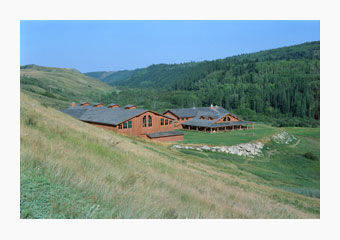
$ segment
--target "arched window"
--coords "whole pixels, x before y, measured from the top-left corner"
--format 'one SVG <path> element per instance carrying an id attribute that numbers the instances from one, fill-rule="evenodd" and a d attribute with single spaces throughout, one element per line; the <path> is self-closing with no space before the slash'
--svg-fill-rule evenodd
<path id="1" fill-rule="evenodd" d="M 144 116 L 143 119 L 143 127 L 146 127 L 146 116 Z"/>
<path id="2" fill-rule="evenodd" d="M 152 127 L 152 118 L 149 114 L 148 119 L 148 126 L 151 127 Z"/>
<path id="3" fill-rule="evenodd" d="M 230 121 L 232 119 L 229 117 L 227 117 L 227 120 Z"/>
<path id="4" fill-rule="evenodd" d="M 224 117 L 223 121 L 226 121 L 226 117 Z"/>

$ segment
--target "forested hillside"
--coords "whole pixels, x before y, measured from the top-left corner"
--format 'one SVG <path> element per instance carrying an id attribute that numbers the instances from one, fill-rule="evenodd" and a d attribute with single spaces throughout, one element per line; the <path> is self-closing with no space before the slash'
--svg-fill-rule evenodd
<path id="1" fill-rule="evenodd" d="M 250 120 L 274 121 L 280 125 L 315 126 L 320 118 L 320 42 L 311 42 L 298 45 L 236 56 L 213 61 L 195 62 L 180 64 L 164 64 L 152 65 L 147 68 L 136 71 L 125 71 L 126 77 L 119 80 L 117 78 L 110 84 L 122 87 L 123 91 L 118 94 L 107 95 L 102 97 L 102 101 L 119 101 L 123 99 L 129 99 L 137 104 L 148 106 L 154 109 L 164 108 L 167 102 L 169 107 L 183 107 L 204 106 L 212 104 L 220 105 Z"/>

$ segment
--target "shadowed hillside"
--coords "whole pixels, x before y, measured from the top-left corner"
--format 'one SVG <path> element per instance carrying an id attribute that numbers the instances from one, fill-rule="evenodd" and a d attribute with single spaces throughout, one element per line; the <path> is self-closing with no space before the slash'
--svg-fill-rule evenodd
<path id="1" fill-rule="evenodd" d="M 267 181 L 255 173 L 261 168 L 253 166 L 253 173 L 238 167 L 239 161 L 229 157 L 210 159 L 209 155 L 189 154 L 170 148 L 166 145 L 123 136 L 79 121 L 52 108 L 43 105 L 22 91 L 20 111 L 20 156 L 20 195 L 20 218 L 319 218 L 320 210 L 320 200 L 276 189 L 263 183 Z M 280 170 L 276 168 L 272 174 Z"/>
<path id="2" fill-rule="evenodd" d="M 85 76 L 78 71 L 74 69 L 55 68 L 49 67 L 43 67 L 35 65 L 27 65 L 20 68 L 20 86 L 22 91 L 37 99 L 41 99 L 44 104 L 60 109 L 69 105 L 72 100 L 78 102 L 84 100 L 90 100 L 94 101 L 98 99 L 100 95 L 114 91 L 114 88 L 96 79 Z"/>

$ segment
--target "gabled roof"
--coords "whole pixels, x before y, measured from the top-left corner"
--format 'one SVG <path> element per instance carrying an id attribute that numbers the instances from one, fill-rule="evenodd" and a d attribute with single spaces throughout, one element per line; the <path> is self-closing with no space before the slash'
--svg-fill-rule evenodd
<path id="1" fill-rule="evenodd" d="M 89 109 L 90 108 L 92 108 L 92 106 L 83 106 L 77 105 L 73 107 L 72 106 L 63 110 L 60 111 L 64 113 L 65 113 L 73 117 L 78 119 L 79 117 L 83 115 L 83 113 Z"/>
<path id="2" fill-rule="evenodd" d="M 162 116 L 166 118 L 173 119 L 173 118 L 168 116 L 164 116 L 156 112 L 150 110 L 140 109 L 132 109 L 128 110 L 124 108 L 116 107 L 118 108 L 98 108 L 91 106 L 84 106 L 76 105 L 76 106 L 67 108 L 61 111 L 82 121 L 98 123 L 112 125 L 117 125 L 123 122 L 139 115 L 146 112 L 151 112 L 158 115 Z M 195 117 L 194 119 L 181 123 L 184 125 L 199 126 L 204 127 L 211 127 L 228 126 L 253 123 L 252 122 L 242 121 L 232 122 L 228 122 L 216 123 L 216 121 L 230 112 L 221 107 L 214 107 L 214 109 L 207 107 L 203 107 L 201 108 L 194 108 L 172 109 L 169 110 L 179 117 Z M 206 120 L 200 119 L 200 116 L 211 117 L 216 120 Z M 136 106 L 130 104 L 124 107 L 131 106 Z"/>
<path id="3" fill-rule="evenodd" d="M 148 110 L 142 109 L 134 109 L 128 110 L 120 108 L 90 108 L 78 119 L 80 120 L 88 122 L 100 123 L 105 124 L 112 125 L 116 125 L 129 119 L 139 115 L 147 111 Z"/>
<path id="4" fill-rule="evenodd" d="M 208 120 L 196 119 L 196 118 L 182 123 L 182 125 L 192 126 L 207 127 L 211 127 L 215 122 L 215 120 Z"/>
<path id="5" fill-rule="evenodd" d="M 215 118 L 219 118 L 223 116 L 224 115 L 230 113 L 222 107 L 216 106 L 212 108 L 208 107 L 190 108 L 168 109 L 167 113 L 168 111 L 180 118 L 187 117 L 193 117 L 202 116 Z"/>
<path id="6" fill-rule="evenodd" d="M 241 125 L 245 125 L 255 123 L 251 121 L 231 121 L 229 122 L 225 122 L 217 123 L 213 124 L 213 127 L 219 127 L 230 126 Z"/>
<path id="7" fill-rule="evenodd" d="M 128 110 L 120 107 L 114 108 L 105 108 L 101 107 L 99 108 L 91 106 L 83 106 L 77 105 L 74 107 L 70 107 L 60 111 L 63 112 L 82 121 L 112 125 L 117 125 L 123 122 L 139 115 L 146 112 L 151 112 L 157 115 L 162 116 L 166 118 L 173 119 L 170 117 L 164 116 L 156 112 L 150 110 L 140 109 L 132 109 Z"/>

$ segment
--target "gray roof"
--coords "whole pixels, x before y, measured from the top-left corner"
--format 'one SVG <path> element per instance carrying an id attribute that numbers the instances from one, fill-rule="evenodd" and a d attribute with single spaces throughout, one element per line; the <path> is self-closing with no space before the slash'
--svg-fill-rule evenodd
<path id="1" fill-rule="evenodd" d="M 60 111 L 83 121 L 90 122 L 106 124 L 111 125 L 116 125 L 138 115 L 142 114 L 144 112 L 149 111 L 144 109 L 135 109 L 127 110 L 119 107 L 115 108 L 106 108 L 102 107 L 98 108 L 90 105 L 89 106 L 85 106 L 75 105 L 77 106 L 67 108 Z"/>
<path id="2" fill-rule="evenodd" d="M 182 125 L 193 126 L 208 127 L 212 127 L 210 126 L 216 122 L 212 120 L 193 119 L 182 123 Z"/>
<path id="3" fill-rule="evenodd" d="M 158 132 L 152 133 L 147 134 L 148 137 L 153 138 L 163 137 L 174 136 L 184 135 L 184 133 L 183 132 L 175 131 L 166 131 L 162 132 Z"/>
<path id="4" fill-rule="evenodd" d="M 85 106 L 75 105 L 77 106 L 67 108 L 60 111 L 72 116 L 82 121 L 112 125 L 117 125 L 125 121 L 141 114 L 151 110 L 141 109 L 130 109 L 130 110 L 118 107 L 116 108 L 96 107 L 90 106 Z M 165 115 L 164 117 L 171 119 L 173 119 Z M 156 114 L 161 115 L 161 114 L 151 111 Z"/>
<path id="5" fill-rule="evenodd" d="M 218 106 L 216 106 L 212 109 L 209 107 L 188 108 L 174 109 L 170 109 L 168 110 L 180 118 L 187 117 L 192 117 L 203 116 L 215 118 L 219 118 L 229 113 L 230 112 L 224 109 L 225 108 Z"/>
<path id="6" fill-rule="evenodd" d="M 120 108 L 112 108 L 114 109 L 106 108 L 89 108 L 80 118 L 79 116 L 79 120 L 90 122 L 106 124 L 111 125 L 116 125 L 140 114 L 147 111 L 148 110 L 142 109 L 134 109 L 128 110 Z"/>
<path id="7" fill-rule="evenodd" d="M 194 117 L 194 118 L 188 121 L 182 123 L 182 125 L 202 127 L 210 127 L 208 128 L 219 127 L 239 125 L 243 125 L 253 123 L 251 122 L 245 121 L 227 122 L 217 123 L 216 124 L 217 120 L 230 113 L 230 112 L 223 108 L 224 107 L 217 106 L 212 107 L 214 108 L 206 107 L 191 108 L 171 109 L 167 110 L 169 111 L 179 117 L 179 118 Z M 203 116 L 207 118 L 210 117 L 214 119 L 215 120 L 209 120 L 201 119 L 199 118 Z M 233 115 L 236 117 L 234 114 Z"/>
<path id="8" fill-rule="evenodd" d="M 90 108 L 92 108 L 92 106 L 85 106 L 75 105 L 77 106 L 67 108 L 63 110 L 60 111 L 64 113 L 65 113 L 73 117 L 78 119 L 79 117 L 83 115 L 83 113 L 89 109 Z"/>
<path id="9" fill-rule="evenodd" d="M 229 122 L 226 122 L 216 123 L 211 126 L 215 127 L 219 127 L 230 126 L 241 125 L 245 125 L 254 123 L 255 122 L 247 121 L 233 121 Z"/>

